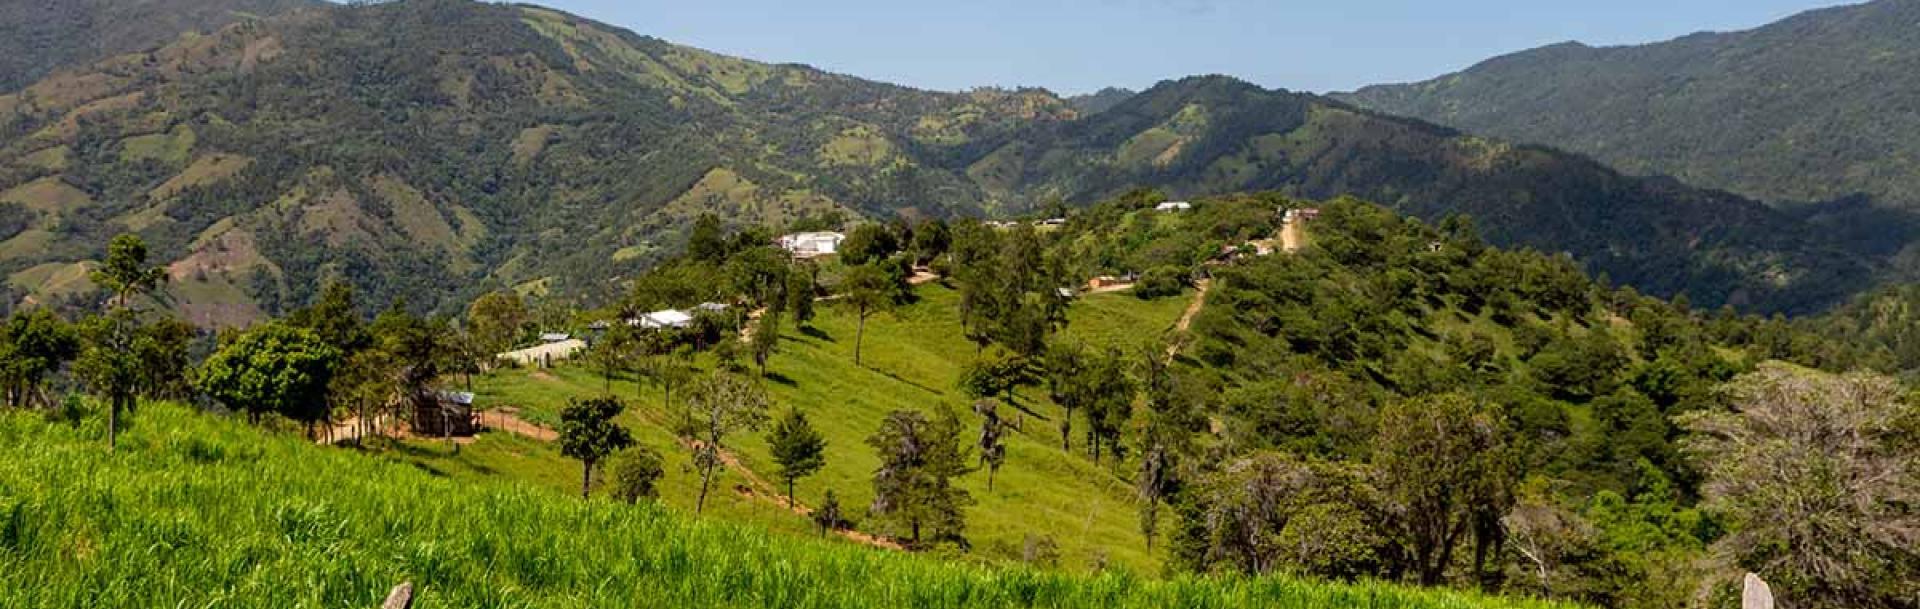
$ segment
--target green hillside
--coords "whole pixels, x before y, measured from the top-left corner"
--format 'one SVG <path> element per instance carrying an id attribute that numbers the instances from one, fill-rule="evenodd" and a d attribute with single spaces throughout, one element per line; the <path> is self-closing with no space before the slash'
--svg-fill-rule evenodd
<path id="1" fill-rule="evenodd" d="M 770 534 L 757 527 L 695 519 L 676 510 L 573 498 L 519 484 L 451 479 L 330 449 L 166 403 L 147 403 L 117 451 L 108 454 L 99 443 L 100 417 L 55 422 L 38 413 L 0 413 L 0 592 L 7 605 L 40 607 L 161 606 L 301 607 L 376 606 L 389 587 L 406 580 L 418 586 L 417 607 L 627 607 L 639 605 L 689 607 L 1412 607 L 1458 608 L 1545 607 L 1550 605 L 1373 584 L 1322 584 L 1279 578 L 1188 578 L 1160 581 L 1120 572 L 1088 577 L 1008 567 L 973 567 L 920 557 Z"/>
<path id="2" fill-rule="evenodd" d="M 813 505 L 831 488 L 845 506 L 869 505 L 876 457 L 864 442 L 890 410 L 950 407 L 964 412 L 972 402 L 955 387 L 961 368 L 975 351 L 960 332 L 956 291 L 933 284 L 920 287 L 918 302 L 869 322 L 864 367 L 852 364 L 853 315 L 842 307 L 825 308 L 806 333 L 788 328 L 769 366 L 769 389 L 777 409 L 800 408 L 828 440 L 826 470 L 799 483 L 796 491 L 802 504 Z M 1051 538 L 1059 546 L 1062 566 L 1080 571 L 1102 561 L 1141 573 L 1157 573 L 1159 561 L 1146 553 L 1127 473 L 1060 450 L 1056 428 L 1061 412 L 1040 387 L 1018 391 L 1025 422 L 1010 440 L 1007 460 L 989 491 L 984 472 L 969 477 L 963 486 L 980 502 L 967 512 L 975 558 L 998 561 L 1019 560 L 1028 536 Z M 577 493 L 580 466 L 549 444 L 508 433 L 490 433 L 456 451 L 433 439 L 407 440 L 399 450 L 380 453 L 459 477 L 516 479 Z M 481 408 L 514 407 L 524 419 L 552 427 L 568 398 L 605 395 L 606 381 L 584 361 L 547 370 L 502 370 L 474 380 Z M 1090 345 L 1138 350 L 1169 332 L 1190 299 L 1179 297 L 1144 302 L 1124 292 L 1088 296 L 1074 305 L 1066 337 Z M 661 496 L 666 504 L 692 511 L 699 478 L 681 464 L 690 463 L 689 451 L 675 440 L 662 391 L 623 372 L 611 388 L 630 405 L 622 419 L 643 443 L 662 449 L 669 462 Z M 727 471 L 718 487 L 731 490 L 709 498 L 708 511 L 798 534 L 811 531 L 811 523 L 736 471 Z M 756 437 L 740 442 L 739 462 L 761 480 L 773 480 L 774 466 L 764 441 Z M 978 418 L 969 413 L 962 419 L 976 427 Z"/>
<path id="3" fill-rule="evenodd" d="M 460 0 L 409 0 L 304 10 L 59 73 L 0 99 L 0 265 L 8 301 L 86 308 L 94 303 L 82 285 L 48 286 L 30 269 L 97 259 L 108 237 L 129 230 L 142 234 L 168 262 L 184 316 L 204 325 L 234 325 L 306 304 L 327 278 L 345 278 L 378 303 L 400 297 L 444 311 L 496 287 L 536 287 L 590 304 L 610 303 L 630 277 L 676 250 L 692 217 L 713 212 L 740 226 L 782 226 L 825 217 L 907 218 L 1026 214 L 1059 200 L 1082 205 L 1148 185 L 1178 197 L 1275 188 L 1301 197 L 1364 196 L 1433 222 L 1452 213 L 1471 213 L 1494 242 L 1573 252 L 1590 270 L 1649 291 L 1767 311 L 1806 311 L 1838 301 L 1872 282 L 1893 237 L 1865 241 L 1823 231 L 1749 201 L 1666 182 L 1627 178 L 1579 157 L 1460 134 L 1427 124 L 1359 111 L 1326 98 L 1260 88 L 1222 77 L 1189 78 L 1085 106 L 1041 90 L 920 91 L 792 65 L 760 63 L 683 47 L 554 11 Z"/>
<path id="4" fill-rule="evenodd" d="M 1920 118 L 1906 110 L 1915 103 L 1915 74 L 1920 74 L 1920 36 L 1911 25 L 1920 17 L 1920 5 L 1903 0 L 1880 0 L 1810 11 L 1753 30 L 1695 34 L 1655 44 L 1613 47 L 1565 43 L 1494 58 L 1457 73 L 1422 82 L 1368 87 L 1340 98 L 1372 109 L 1429 120 L 1484 135 L 1554 146 L 1589 155 L 1631 174 L 1669 174 L 1689 183 L 1781 203 L 1825 201 L 1861 194 L 1881 205 L 1911 210 L 1920 203 L 1920 175 L 1914 165 Z"/>
<path id="5" fill-rule="evenodd" d="M 318 0 L 68 0 L 59 2 L 14 2 L 0 7 L 0 92 L 13 92 L 33 83 L 59 68 L 82 66 L 111 56 L 148 50 L 189 34 L 210 32 L 233 22 L 267 17 L 294 9 L 320 5 Z"/>

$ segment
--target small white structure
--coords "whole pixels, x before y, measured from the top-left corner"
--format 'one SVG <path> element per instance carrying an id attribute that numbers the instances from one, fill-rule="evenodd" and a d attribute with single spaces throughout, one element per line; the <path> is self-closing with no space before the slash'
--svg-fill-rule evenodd
<path id="1" fill-rule="evenodd" d="M 1041 220 L 1035 221 L 1034 224 L 1036 227 L 1049 226 L 1062 226 L 1066 224 L 1067 220 L 1064 218 L 1048 218 Z"/>
<path id="2" fill-rule="evenodd" d="M 1156 211 L 1185 211 L 1190 210 L 1192 206 L 1190 202 L 1184 201 L 1169 201 L 1158 204 L 1155 208 Z"/>
<path id="3" fill-rule="evenodd" d="M 683 311 L 672 309 L 668 309 L 644 314 L 632 323 L 643 328 L 650 329 L 661 329 L 665 328 L 682 329 L 689 327 L 693 319 L 691 315 Z"/>
<path id="4" fill-rule="evenodd" d="M 553 361 L 566 359 L 587 348 L 586 342 L 578 339 L 567 339 L 557 342 L 550 342 L 528 348 L 497 354 L 498 359 L 512 361 L 520 365 L 545 365 Z"/>
<path id="5" fill-rule="evenodd" d="M 836 232 L 824 232 L 807 232 L 790 234 L 782 236 L 777 239 L 777 244 L 791 253 L 794 257 L 805 258 L 834 254 L 841 243 L 846 238 L 844 234 Z"/>
<path id="6" fill-rule="evenodd" d="M 1298 222 L 1310 221 L 1318 218 L 1320 214 L 1320 210 L 1316 208 L 1298 208 L 1288 210 L 1284 213 L 1283 222 L 1287 224 L 1292 224 Z"/>
<path id="7" fill-rule="evenodd" d="M 547 344 L 558 343 L 570 340 L 572 337 L 566 333 L 542 333 L 539 338 L 540 341 Z"/>
<path id="8" fill-rule="evenodd" d="M 704 302 L 693 307 L 700 312 L 713 313 L 719 313 L 727 311 L 730 306 L 723 303 L 709 302 Z"/>

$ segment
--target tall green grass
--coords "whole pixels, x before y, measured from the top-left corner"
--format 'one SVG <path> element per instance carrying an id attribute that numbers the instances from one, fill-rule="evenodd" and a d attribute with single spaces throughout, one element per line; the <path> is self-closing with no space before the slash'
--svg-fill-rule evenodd
<path id="1" fill-rule="evenodd" d="M 0 413 L 0 607 L 373 607 L 397 581 L 412 581 L 420 588 L 419 607 L 1301 607 L 1456 608 L 1549 607 L 1544 604 L 1377 584 L 1342 585 L 1275 578 L 1154 580 L 1121 573 L 1084 576 L 942 562 L 931 558 L 815 541 L 716 520 L 697 520 L 667 509 L 583 500 L 520 483 L 448 479 L 406 464 L 311 445 L 292 435 L 261 432 L 234 421 L 167 404 L 147 404 L 138 412 L 117 453 L 104 450 L 98 416 L 73 425 L 30 413 Z"/>

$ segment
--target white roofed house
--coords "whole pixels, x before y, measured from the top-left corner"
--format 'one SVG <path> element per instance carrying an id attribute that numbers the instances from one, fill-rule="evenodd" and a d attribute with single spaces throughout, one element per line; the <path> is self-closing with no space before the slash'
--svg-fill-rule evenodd
<path id="1" fill-rule="evenodd" d="M 1185 211 L 1191 209 L 1191 203 L 1186 201 L 1166 201 L 1155 206 L 1155 211 Z"/>
<path id="2" fill-rule="evenodd" d="M 846 237 L 842 233 L 826 231 L 794 233 L 781 236 L 776 241 L 779 246 L 798 258 L 808 258 L 838 253 L 837 249 Z"/>
<path id="3" fill-rule="evenodd" d="M 634 324 L 646 329 L 684 329 L 691 325 L 693 318 L 689 313 L 674 309 L 666 309 L 647 313 L 634 320 Z"/>

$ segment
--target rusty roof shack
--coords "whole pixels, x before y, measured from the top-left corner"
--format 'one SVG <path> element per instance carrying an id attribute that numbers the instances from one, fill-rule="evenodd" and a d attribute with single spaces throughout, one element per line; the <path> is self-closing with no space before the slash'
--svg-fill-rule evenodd
<path id="1" fill-rule="evenodd" d="M 415 409 L 411 423 L 412 433 L 419 436 L 441 437 L 446 436 L 471 436 L 477 433 L 480 427 L 477 412 L 473 409 L 474 393 L 451 391 L 437 391 L 428 393 L 415 401 Z"/>

